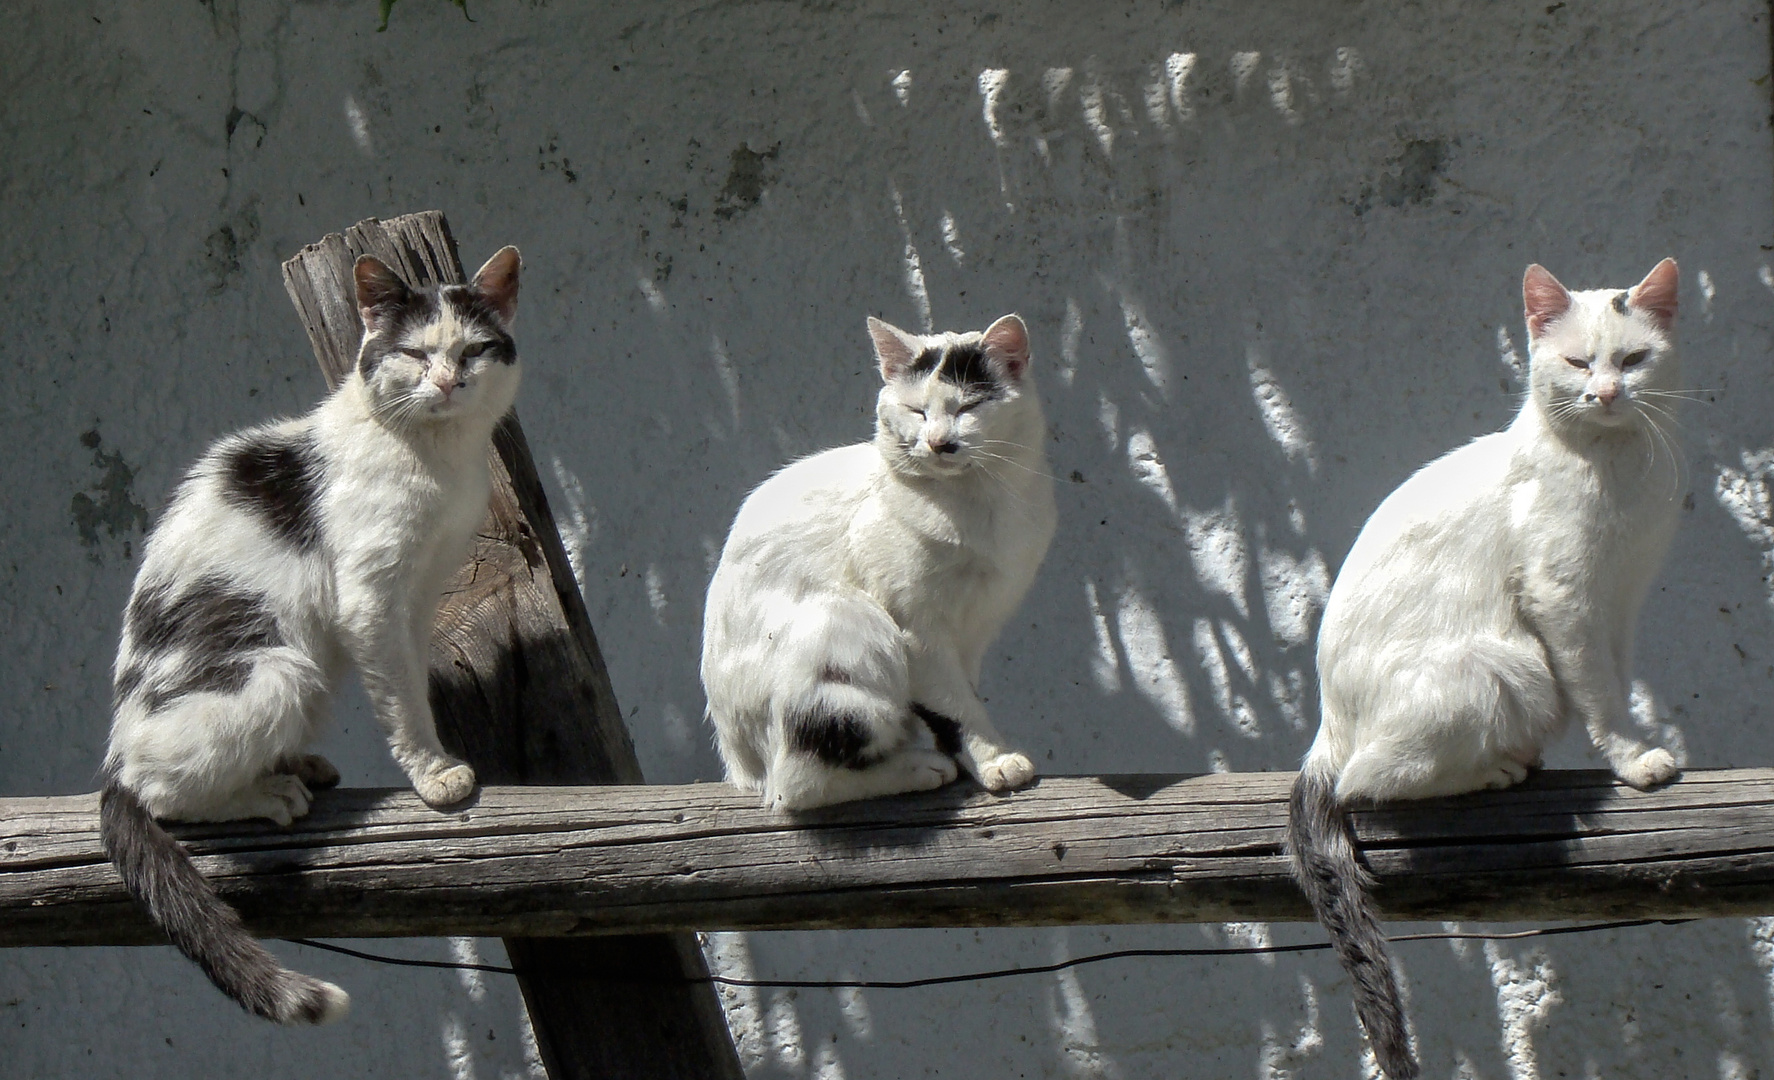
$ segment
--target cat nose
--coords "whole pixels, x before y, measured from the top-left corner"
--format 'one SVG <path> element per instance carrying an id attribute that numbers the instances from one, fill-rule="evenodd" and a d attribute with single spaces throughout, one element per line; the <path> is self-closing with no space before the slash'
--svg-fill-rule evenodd
<path id="1" fill-rule="evenodd" d="M 961 448 L 959 442 L 952 440 L 938 441 L 930 440 L 928 444 L 933 452 L 939 455 L 956 454 Z"/>
<path id="2" fill-rule="evenodd" d="M 1604 406 L 1610 405 L 1619 397 L 1620 389 L 1617 385 L 1608 384 L 1598 388 L 1594 395 Z"/>

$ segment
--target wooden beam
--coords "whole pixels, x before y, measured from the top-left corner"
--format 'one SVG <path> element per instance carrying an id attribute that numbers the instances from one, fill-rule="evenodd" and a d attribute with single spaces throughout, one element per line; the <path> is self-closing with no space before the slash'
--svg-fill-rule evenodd
<path id="1" fill-rule="evenodd" d="M 207 876 L 264 936 L 492 935 L 549 937 L 685 930 L 1083 924 L 1310 919 L 1280 849 L 1291 773 L 1193 776 L 1048 777 L 1029 790 L 993 797 L 963 783 L 932 793 L 858 803 L 793 817 L 769 813 L 726 785 L 572 788 L 488 788 L 473 806 L 443 814 L 426 809 L 409 791 L 345 790 L 321 794 L 311 815 L 288 829 L 245 824 L 176 827 Z M 1633 792 L 1598 772 L 1543 772 L 1513 790 L 1400 805 L 1355 815 L 1362 848 L 1381 882 L 1376 896 L 1388 918 L 1507 920 L 1774 914 L 1774 769 L 1693 772 L 1663 791 Z M 160 940 L 122 891 L 97 842 L 93 796 L 0 800 L 0 946 L 131 944 Z"/>
<path id="2" fill-rule="evenodd" d="M 445 594 L 432 639 L 430 699 L 443 743 L 474 766 L 483 784 L 639 784 L 643 777 L 520 425 L 513 414 L 498 427 L 493 442 L 494 487 L 489 515 L 470 557 Z M 707 973 L 694 938 L 680 934 L 624 940 L 536 941 L 508 935 L 505 945 L 518 976 L 545 1065 L 554 1080 L 631 1077 L 742 1080 L 742 1072 L 712 987 L 670 984 Z M 462 282 L 465 277 L 446 220 L 435 211 L 380 221 L 370 219 L 308 247 L 284 264 L 284 280 L 330 386 L 351 369 L 361 337 L 351 268 L 358 254 L 375 254 L 413 285 Z M 549 363 L 523 349 L 520 293 L 519 351 L 533 369 Z M 653 981 L 637 990 L 637 973 Z"/>

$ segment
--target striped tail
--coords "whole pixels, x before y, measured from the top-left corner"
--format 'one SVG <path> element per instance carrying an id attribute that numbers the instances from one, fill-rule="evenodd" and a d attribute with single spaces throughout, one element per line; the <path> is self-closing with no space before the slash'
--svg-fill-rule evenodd
<path id="1" fill-rule="evenodd" d="M 1338 958 L 1351 977 L 1355 1009 L 1383 1071 L 1390 1080 L 1415 1080 L 1420 1069 L 1411 1049 L 1404 1014 L 1387 944 L 1365 891 L 1370 878 L 1358 859 L 1347 817 L 1335 798 L 1333 777 L 1308 767 L 1301 772 L 1292 790 L 1287 835 L 1293 873 L 1328 935 Z"/>
<path id="2" fill-rule="evenodd" d="M 185 849 L 158 824 L 134 794 L 108 777 L 100 798 L 100 831 L 103 844 L 126 887 L 181 952 L 194 961 L 220 990 L 251 1013 L 282 1024 L 325 1024 L 345 1016 L 350 997 L 338 986 L 285 969 L 246 929 L 238 913 L 223 901 L 198 871 Z"/>

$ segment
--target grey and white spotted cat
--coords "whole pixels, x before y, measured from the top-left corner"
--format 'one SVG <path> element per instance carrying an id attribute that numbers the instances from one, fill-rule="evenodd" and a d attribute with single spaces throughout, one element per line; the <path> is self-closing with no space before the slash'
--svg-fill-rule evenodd
<path id="1" fill-rule="evenodd" d="M 490 497 L 489 440 L 513 402 L 520 376 L 512 335 L 521 259 L 513 247 L 492 256 L 469 285 L 411 290 L 384 264 L 366 255 L 354 266 L 357 302 L 365 333 L 357 364 L 333 394 L 306 416 L 256 427 L 219 439 L 186 475 L 148 539 L 126 612 L 115 670 L 113 723 L 103 773 L 100 835 L 125 884 L 172 940 L 219 988 L 249 1011 L 280 1023 L 325 1023 L 344 1015 L 350 999 L 340 987 L 287 970 L 252 937 L 156 819 L 207 822 L 265 818 L 285 825 L 308 812 L 312 788 L 337 783 L 338 773 L 324 758 L 303 752 L 330 716 L 330 688 L 355 664 L 398 763 L 428 805 L 454 804 L 474 791 L 475 773 L 441 747 L 427 698 L 428 640 L 442 588 L 467 555 Z"/>

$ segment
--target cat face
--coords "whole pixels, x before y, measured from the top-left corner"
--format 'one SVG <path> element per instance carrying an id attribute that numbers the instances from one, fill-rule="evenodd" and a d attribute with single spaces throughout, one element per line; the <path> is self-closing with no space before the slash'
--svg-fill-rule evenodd
<path id="1" fill-rule="evenodd" d="M 521 259 L 516 248 L 507 246 L 487 261 L 470 284 L 412 290 L 384 264 L 370 256 L 360 257 L 355 266 L 358 307 L 366 331 L 357 366 L 376 412 L 398 426 L 422 424 L 509 406 L 517 378 L 517 356 L 510 331 L 514 316 Z"/>
<path id="2" fill-rule="evenodd" d="M 929 476 L 951 476 L 1001 459 L 994 445 L 1015 413 L 1028 363 L 1027 328 L 1016 315 L 1006 315 L 983 332 L 912 335 L 872 317 L 867 321 L 884 383 L 877 402 L 877 443 L 896 470 Z"/>
<path id="3" fill-rule="evenodd" d="M 1531 265 L 1524 276 L 1523 290 L 1530 342 L 1530 387 L 1534 397 L 1554 420 L 1613 428 L 1649 422 L 1664 408 L 1660 395 L 1678 389 L 1679 374 L 1673 348 L 1673 324 L 1677 309 L 1678 269 L 1674 259 L 1665 259 L 1633 289 L 1569 292 L 1543 267 Z"/>

